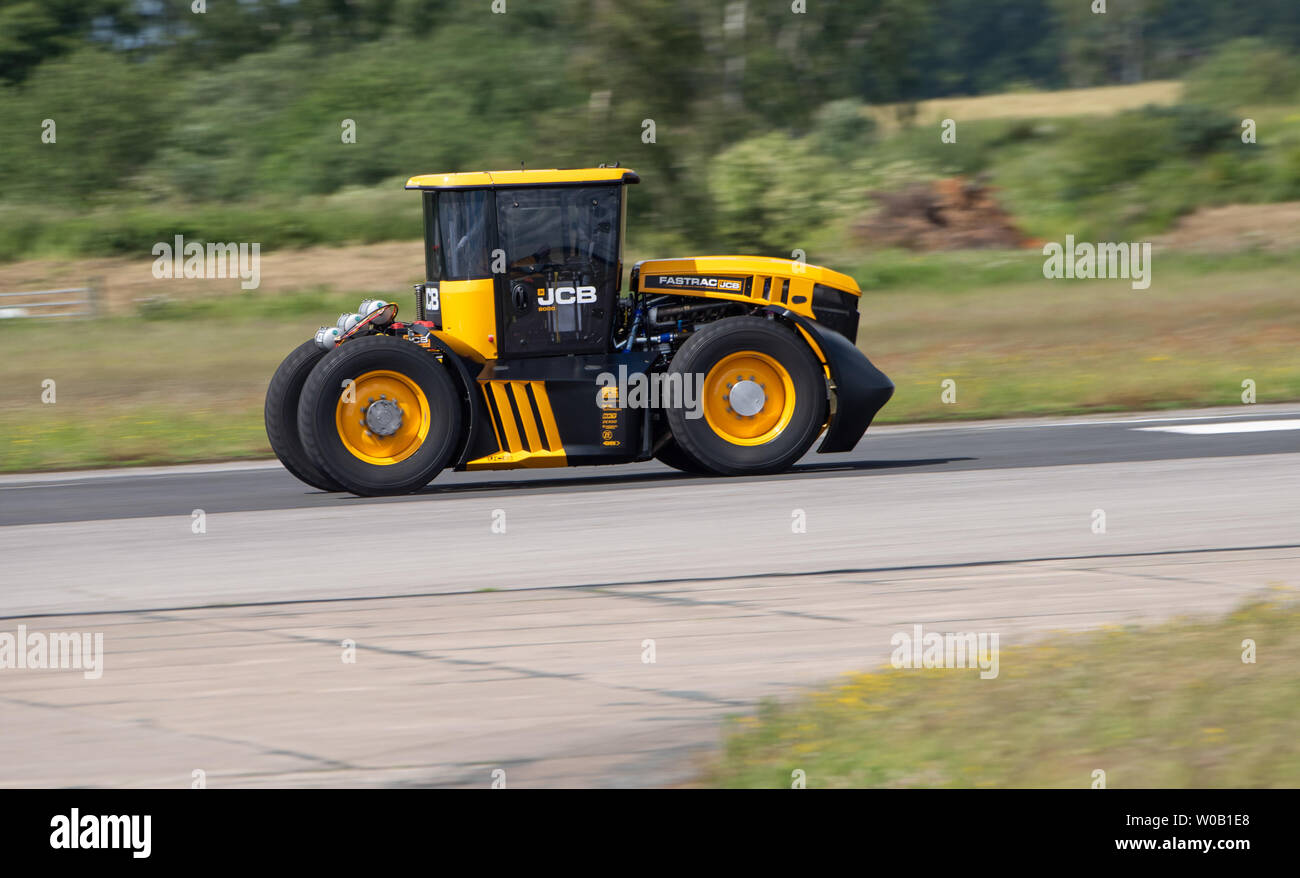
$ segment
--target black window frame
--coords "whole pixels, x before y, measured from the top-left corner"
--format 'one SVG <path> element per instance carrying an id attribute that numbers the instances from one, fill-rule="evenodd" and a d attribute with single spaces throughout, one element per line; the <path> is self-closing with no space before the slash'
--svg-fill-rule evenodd
<path id="1" fill-rule="evenodd" d="M 442 263 L 438 223 L 437 202 L 439 194 L 437 190 L 425 190 L 423 196 L 425 247 L 425 283 L 438 284 L 442 279 Z"/>

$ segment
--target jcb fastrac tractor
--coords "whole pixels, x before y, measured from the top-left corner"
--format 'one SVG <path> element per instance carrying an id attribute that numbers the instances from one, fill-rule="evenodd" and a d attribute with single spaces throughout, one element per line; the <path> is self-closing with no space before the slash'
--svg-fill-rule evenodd
<path id="1" fill-rule="evenodd" d="M 825 268 L 776 258 L 722 255 L 637 262 L 623 294 L 626 187 L 640 179 L 628 168 L 602 168 L 459 173 L 412 177 L 406 187 L 423 193 L 426 282 L 416 285 L 415 320 L 397 322 L 398 305 L 370 300 L 290 353 L 270 382 L 264 416 L 271 447 L 289 471 L 316 489 L 374 495 L 417 491 L 445 468 L 483 470 L 620 463 L 656 459 L 685 472 L 721 475 L 762 474 L 788 470 L 825 431 L 818 452 L 851 451 L 895 388 L 855 346 L 860 290 L 853 278 Z"/>

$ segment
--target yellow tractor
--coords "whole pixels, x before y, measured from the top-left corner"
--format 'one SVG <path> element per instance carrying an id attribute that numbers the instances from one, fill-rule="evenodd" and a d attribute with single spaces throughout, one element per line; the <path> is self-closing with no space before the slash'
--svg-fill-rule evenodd
<path id="1" fill-rule="evenodd" d="M 656 459 L 685 472 L 719 475 L 767 474 L 788 470 L 824 431 L 818 453 L 850 451 L 892 394 L 894 384 L 855 347 L 861 290 L 851 277 L 826 268 L 773 257 L 721 256 L 644 260 L 634 265 L 623 293 L 626 186 L 640 182 L 632 169 L 601 168 L 436 174 L 411 177 L 405 188 L 422 192 L 425 230 L 425 283 L 415 285 L 415 319 L 399 322 L 397 304 L 370 300 L 293 351 L 279 367 L 268 388 L 264 417 L 270 444 L 289 472 L 318 489 L 376 496 L 419 490 L 445 468 L 470 471 L 621 463 Z"/>

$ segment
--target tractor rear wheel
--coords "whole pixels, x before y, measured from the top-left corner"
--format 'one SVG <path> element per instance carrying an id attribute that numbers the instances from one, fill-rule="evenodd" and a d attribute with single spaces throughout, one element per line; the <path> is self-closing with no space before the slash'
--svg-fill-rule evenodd
<path id="1" fill-rule="evenodd" d="M 682 373 L 682 382 L 691 381 L 698 387 L 700 416 L 692 418 L 684 407 L 670 407 L 666 413 L 674 440 L 684 458 L 707 471 L 724 475 L 766 474 L 785 471 L 807 452 L 827 420 L 828 391 L 822 367 L 810 349 L 793 331 L 774 321 L 759 317 L 733 317 L 710 324 L 692 335 L 675 354 L 668 371 Z"/>
<path id="2" fill-rule="evenodd" d="M 277 369 L 268 387 L 264 408 L 265 427 L 272 450 L 291 474 L 308 485 L 327 492 L 341 491 L 342 487 L 312 461 L 303 446 L 298 429 L 297 414 L 300 395 L 307 378 L 315 366 L 327 353 L 310 339 L 290 353 Z"/>
<path id="3" fill-rule="evenodd" d="M 314 461 L 349 492 L 366 496 L 408 493 L 424 486 L 446 467 L 459 444 L 462 421 L 461 398 L 452 379 L 436 357 L 412 343 L 385 336 L 372 336 L 345 342 L 319 363 L 306 382 L 298 408 L 298 426 L 306 449 Z"/>

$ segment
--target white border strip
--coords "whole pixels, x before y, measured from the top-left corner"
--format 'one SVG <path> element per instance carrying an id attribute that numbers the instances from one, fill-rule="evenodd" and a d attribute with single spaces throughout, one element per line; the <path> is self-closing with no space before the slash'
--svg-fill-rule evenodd
<path id="1" fill-rule="evenodd" d="M 1134 428 L 1141 431 L 1164 432 L 1192 435 L 1206 435 L 1295 430 L 1300 430 L 1300 419 L 1290 419 L 1286 420 L 1258 420 L 1150 427 Z"/>
<path id="2" fill-rule="evenodd" d="M 45 485 L 63 483 L 77 483 L 118 478 L 163 477 L 178 475 L 267 470 L 283 468 L 278 459 L 267 460 L 146 467 L 39 473 L 19 473 L 0 476 L 0 488 L 19 487 L 23 485 Z"/>

